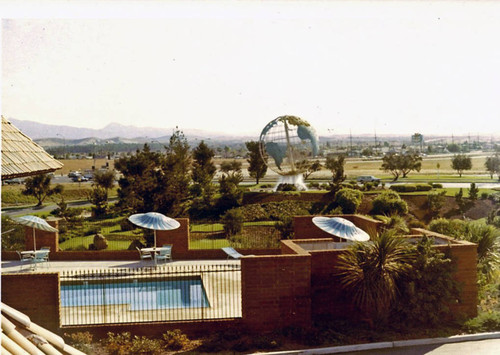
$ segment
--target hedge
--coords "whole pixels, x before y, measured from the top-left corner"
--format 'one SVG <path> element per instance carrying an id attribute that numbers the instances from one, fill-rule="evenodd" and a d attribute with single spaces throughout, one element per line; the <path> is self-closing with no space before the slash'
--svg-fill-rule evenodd
<path id="1" fill-rule="evenodd" d="M 403 184 L 399 185 L 391 185 L 390 189 L 397 192 L 410 192 L 425 191 L 429 191 L 433 188 L 431 185 L 427 184 Z"/>

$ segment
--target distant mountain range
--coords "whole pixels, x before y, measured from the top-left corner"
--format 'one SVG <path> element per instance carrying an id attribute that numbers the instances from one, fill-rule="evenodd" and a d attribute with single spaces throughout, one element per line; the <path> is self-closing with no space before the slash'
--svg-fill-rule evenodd
<path id="1" fill-rule="evenodd" d="M 167 143 L 175 129 L 171 128 L 141 127 L 111 123 L 100 129 L 94 129 L 77 127 L 65 125 L 55 125 L 39 123 L 39 122 L 9 118 L 10 122 L 28 136 L 43 146 L 50 146 L 51 141 L 58 141 L 65 140 L 69 144 L 92 144 L 96 142 L 110 141 L 116 143 L 145 143 L 155 140 Z M 197 129 L 182 129 L 183 133 L 189 141 L 196 140 L 208 139 L 220 141 L 245 141 L 258 139 L 258 137 L 231 135 L 206 131 Z"/>

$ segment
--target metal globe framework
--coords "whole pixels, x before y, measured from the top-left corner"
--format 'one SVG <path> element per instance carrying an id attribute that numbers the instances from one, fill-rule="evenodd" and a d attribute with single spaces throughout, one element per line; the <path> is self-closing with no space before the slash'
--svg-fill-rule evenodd
<path id="1" fill-rule="evenodd" d="M 313 127 L 306 121 L 298 117 L 286 115 L 278 117 L 267 124 L 262 131 L 259 138 L 261 154 L 269 169 L 281 176 L 280 183 L 289 183 L 298 185 L 300 189 L 306 189 L 302 181 L 302 173 L 306 170 L 309 165 L 309 161 L 317 155 L 319 150 L 318 137 Z"/>

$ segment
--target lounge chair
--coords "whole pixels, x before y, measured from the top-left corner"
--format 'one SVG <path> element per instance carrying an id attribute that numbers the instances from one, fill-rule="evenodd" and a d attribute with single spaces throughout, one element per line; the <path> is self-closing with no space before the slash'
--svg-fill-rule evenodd
<path id="1" fill-rule="evenodd" d="M 171 260 L 171 255 L 172 245 L 164 245 L 163 247 L 158 250 L 158 254 L 155 257 L 156 262 Z"/>
<path id="2" fill-rule="evenodd" d="M 138 250 L 140 257 L 141 260 L 152 260 L 152 256 L 150 252 L 146 251 L 143 251 L 137 247 L 135 248 Z"/>
<path id="3" fill-rule="evenodd" d="M 239 259 L 244 256 L 235 250 L 234 248 L 230 247 L 225 247 L 221 249 L 227 254 L 227 258 L 229 259 L 229 257 L 233 258 L 234 259 Z"/>

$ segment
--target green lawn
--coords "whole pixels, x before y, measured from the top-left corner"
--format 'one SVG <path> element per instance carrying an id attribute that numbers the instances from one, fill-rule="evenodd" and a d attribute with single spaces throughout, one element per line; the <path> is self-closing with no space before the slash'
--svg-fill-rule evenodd
<path id="1" fill-rule="evenodd" d="M 91 236 L 74 237 L 59 244 L 59 247 L 63 250 L 71 249 L 75 249 L 83 245 L 88 250 L 89 245 L 93 243 L 94 235 L 89 235 Z M 127 250 L 132 240 L 128 240 L 124 239 L 120 240 L 109 239 L 109 236 L 105 236 L 108 242 L 108 248 L 105 250 Z"/>

